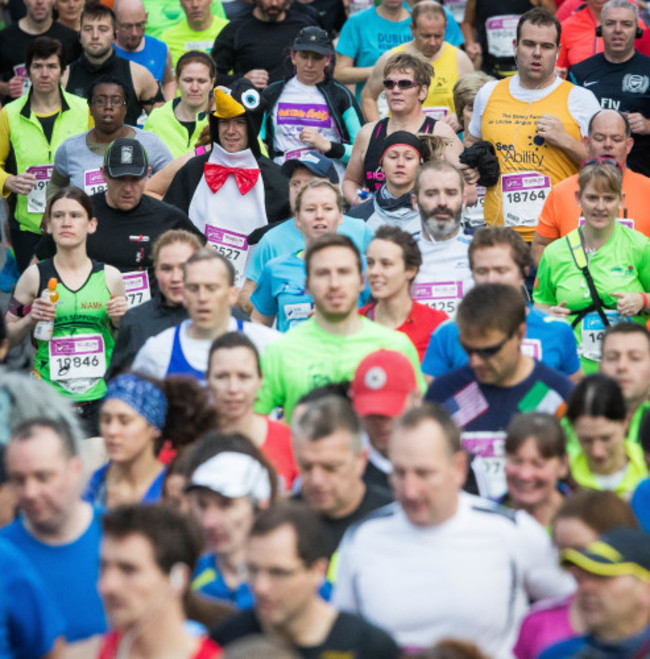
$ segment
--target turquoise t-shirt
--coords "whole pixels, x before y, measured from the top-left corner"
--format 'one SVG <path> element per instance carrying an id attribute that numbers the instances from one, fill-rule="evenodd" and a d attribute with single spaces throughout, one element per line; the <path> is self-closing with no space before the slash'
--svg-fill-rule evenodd
<path id="1" fill-rule="evenodd" d="M 608 241 L 595 252 L 588 254 L 588 266 L 601 300 L 605 306 L 611 324 L 626 322 L 645 323 L 646 316 L 624 317 L 616 313 L 617 299 L 611 293 L 624 292 L 646 292 L 650 290 L 650 242 L 645 235 L 615 222 L 614 232 Z M 590 306 L 592 301 L 585 278 L 575 263 L 566 239 L 562 238 L 555 241 L 545 249 L 539 266 L 533 294 L 534 302 L 553 306 L 565 300 L 569 309 L 577 312 Z M 600 358 L 600 347 L 605 326 L 596 311 L 585 316 L 574 328 L 584 372 L 588 374 L 597 371 Z M 576 315 L 568 316 L 569 323 L 573 321 Z"/>

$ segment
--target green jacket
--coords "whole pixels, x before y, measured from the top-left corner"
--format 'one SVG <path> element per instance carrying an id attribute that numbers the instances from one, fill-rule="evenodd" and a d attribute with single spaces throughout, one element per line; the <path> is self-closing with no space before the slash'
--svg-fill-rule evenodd
<path id="1" fill-rule="evenodd" d="M 197 113 L 195 127 L 193 132 L 190 136 L 184 125 L 175 117 L 174 110 L 181 98 L 176 98 L 153 110 L 142 128 L 157 135 L 167 146 L 172 154 L 173 158 L 177 158 L 193 150 L 203 129 L 208 123 L 207 112 Z"/>

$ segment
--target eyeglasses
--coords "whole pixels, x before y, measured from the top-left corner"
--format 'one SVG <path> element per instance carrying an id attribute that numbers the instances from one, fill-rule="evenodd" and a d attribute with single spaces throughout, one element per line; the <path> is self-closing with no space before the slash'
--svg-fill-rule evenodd
<path id="1" fill-rule="evenodd" d="M 474 354 L 478 356 L 482 359 L 489 359 L 499 353 L 507 342 L 512 338 L 513 334 L 509 334 L 500 342 L 494 345 L 482 348 L 473 348 L 460 341 L 461 348 L 467 353 L 468 357 Z"/>
<path id="2" fill-rule="evenodd" d="M 412 88 L 417 86 L 417 82 L 414 80 L 402 79 L 398 80 L 388 79 L 384 79 L 383 84 L 384 88 L 388 90 L 393 90 L 397 86 L 400 90 L 404 90 Z"/>
<path id="3" fill-rule="evenodd" d="M 590 166 L 599 165 L 606 165 L 614 167 L 621 171 L 623 170 L 620 164 L 617 160 L 611 158 L 601 157 L 595 157 L 583 161 L 580 166 L 580 169 Z"/>
<path id="4" fill-rule="evenodd" d="M 109 106 L 118 106 L 125 105 L 126 101 L 120 97 L 113 97 L 109 98 L 105 97 L 101 97 L 92 100 L 91 103 L 97 105 L 101 107 Z"/>

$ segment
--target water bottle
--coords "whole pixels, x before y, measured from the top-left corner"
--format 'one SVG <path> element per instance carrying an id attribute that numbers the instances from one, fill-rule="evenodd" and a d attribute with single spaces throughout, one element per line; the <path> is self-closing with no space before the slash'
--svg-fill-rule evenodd
<path id="1" fill-rule="evenodd" d="M 39 321 L 34 328 L 34 339 L 45 341 L 50 341 L 52 338 L 54 326 L 54 320 L 49 321 Z M 43 292 L 42 297 L 49 300 L 51 303 L 56 304 L 60 298 L 57 290 L 58 280 L 54 277 L 49 279 L 47 287 Z"/>

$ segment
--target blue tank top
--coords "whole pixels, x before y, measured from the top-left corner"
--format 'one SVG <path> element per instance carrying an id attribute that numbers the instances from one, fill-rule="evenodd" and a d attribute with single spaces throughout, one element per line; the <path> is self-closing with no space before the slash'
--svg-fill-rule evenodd
<path id="1" fill-rule="evenodd" d="M 140 51 L 128 51 L 121 49 L 118 45 L 114 44 L 114 48 L 118 56 L 127 59 L 143 66 L 149 70 L 157 81 L 162 83 L 167 59 L 167 45 L 163 42 L 151 36 L 145 35 L 145 43 L 144 48 Z"/>

